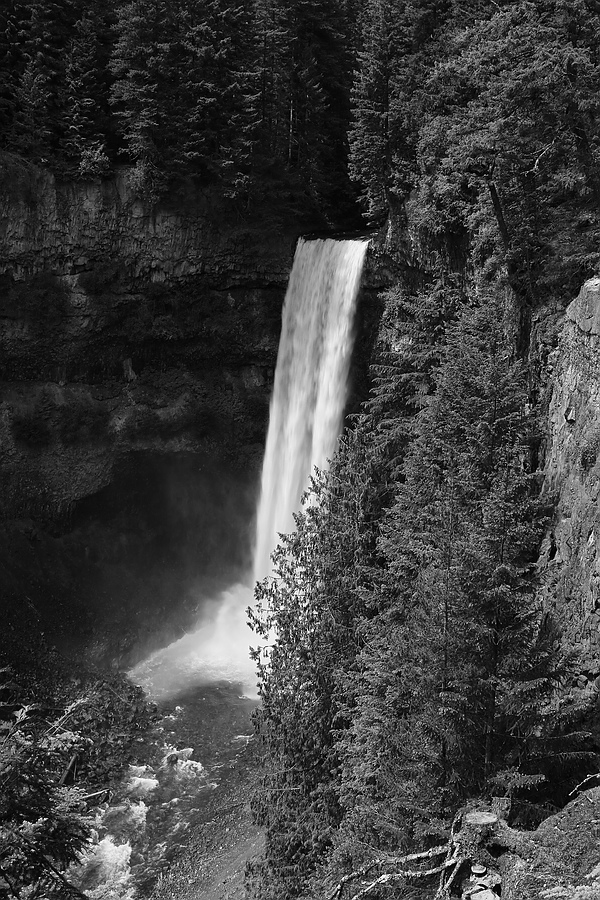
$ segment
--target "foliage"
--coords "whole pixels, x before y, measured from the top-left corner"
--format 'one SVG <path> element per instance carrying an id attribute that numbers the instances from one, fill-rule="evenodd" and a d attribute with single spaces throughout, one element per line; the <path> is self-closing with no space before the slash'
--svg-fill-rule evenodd
<path id="1" fill-rule="evenodd" d="M 0 897 L 21 896 L 21 891 L 27 889 L 27 897 L 81 896 L 78 890 L 71 887 L 62 874 L 69 864 L 77 860 L 90 837 L 92 822 L 83 802 L 84 790 L 63 784 L 71 756 L 83 747 L 85 740 L 71 730 L 71 717 L 82 703 L 75 701 L 58 719 L 48 720 L 33 706 L 3 703 L 0 721 Z M 13 691 L 14 686 L 6 680 L 0 687 L 3 696 Z"/>
<path id="2" fill-rule="evenodd" d="M 341 726 L 345 700 L 344 675 L 352 665 L 357 649 L 355 626 L 362 608 L 361 587 L 367 577 L 372 555 L 376 553 L 374 527 L 383 496 L 375 477 L 376 460 L 369 450 L 365 430 L 349 435 L 329 476 L 317 476 L 306 499 L 304 513 L 297 518 L 297 531 L 286 537 L 274 556 L 274 574 L 257 587 L 257 608 L 250 612 L 257 633 L 271 644 L 265 655 L 257 652 L 262 709 L 257 713 L 257 729 L 265 754 L 265 772 L 255 802 L 257 817 L 266 827 L 265 861 L 255 874 L 259 879 L 258 895 L 268 897 L 295 897 L 333 840 L 342 812 L 339 800 L 340 761 L 335 733 Z"/>
<path id="3" fill-rule="evenodd" d="M 77 768 L 78 777 L 89 783 L 104 784 L 120 774 L 128 762 L 136 760 L 145 749 L 139 746 L 140 741 L 157 719 L 156 708 L 146 700 L 142 689 L 131 684 L 124 676 L 109 679 L 97 680 L 88 687 L 85 702 L 77 706 L 70 721 L 72 728 L 84 737 L 84 743 L 78 755 Z"/>
<path id="4" fill-rule="evenodd" d="M 598 63 L 595 51 L 600 23 L 595 5 L 587 0 L 459 4 L 441 0 L 370 0 L 363 6 L 349 0 L 275 0 L 191 2 L 97 0 L 91 7 L 80 0 L 7 0 L 0 15 L 0 147 L 68 176 L 103 178 L 118 161 L 132 163 L 131 182 L 140 195 L 156 200 L 175 180 L 217 181 L 226 194 L 248 204 L 270 189 L 283 200 L 289 187 L 332 216 L 350 216 L 357 191 L 369 219 L 377 221 L 415 197 L 417 236 L 454 265 L 465 261 L 464 242 L 485 266 L 496 272 L 503 263 L 522 304 L 536 302 L 549 275 L 572 285 L 597 262 Z M 565 231 L 565 219 L 580 231 L 579 247 L 562 241 L 556 234 Z"/>
<path id="5" fill-rule="evenodd" d="M 468 297 L 449 280 L 444 289 L 436 283 L 412 298 L 398 289 L 390 292 L 384 325 L 385 363 L 377 368 L 377 385 L 364 413 L 356 419 L 328 473 L 316 478 L 293 533 L 284 537 L 274 556 L 274 575 L 257 587 L 253 626 L 270 644 L 265 656 L 258 655 L 262 708 L 256 722 L 265 755 L 265 772 L 254 805 L 267 834 L 265 857 L 251 872 L 256 897 L 291 897 L 314 890 L 324 877 L 336 883 L 345 873 L 445 841 L 456 809 L 466 798 L 501 791 L 517 797 L 534 791 L 534 802 L 543 803 L 543 785 L 555 779 L 558 765 L 575 773 L 582 759 L 591 759 L 588 735 L 579 728 L 579 713 L 557 698 L 574 665 L 554 621 L 539 610 L 534 564 L 545 525 L 545 508 L 537 499 L 537 474 L 529 468 L 536 424 L 527 404 L 525 368 L 516 356 L 502 289 Z"/>
<path id="6" fill-rule="evenodd" d="M 553 655 L 541 638 L 532 568 L 545 520 L 535 498 L 533 474 L 524 467 L 532 424 L 526 419 L 523 368 L 513 360 L 504 333 L 502 305 L 489 295 L 484 304 L 464 309 L 456 324 L 448 328 L 445 357 L 437 373 L 435 397 L 419 417 L 417 436 L 404 465 L 405 479 L 382 536 L 393 572 L 397 566 L 413 580 L 414 600 L 425 605 L 427 634 L 417 638 L 421 646 L 434 638 L 432 713 L 437 733 L 441 785 L 453 784 L 452 790 L 467 793 L 480 790 L 501 761 L 515 752 L 522 763 L 525 744 L 536 731 L 554 686 L 566 673 L 559 653 Z M 411 521 L 404 551 L 398 552 L 395 531 Z M 536 720 L 527 725 L 526 707 Z M 512 716 L 524 731 L 517 736 Z"/>
<path id="7" fill-rule="evenodd" d="M 340 0 L 257 0 L 249 5 L 236 0 L 210 0 L 204 4 L 186 0 L 117 3 L 113 0 L 98 0 L 91 6 L 75 0 L 65 2 L 9 0 L 0 14 L 0 147 L 52 169 L 63 177 L 102 178 L 120 161 L 132 164 L 129 177 L 133 190 L 146 199 L 157 200 L 173 182 L 183 183 L 191 178 L 218 182 L 226 195 L 247 202 L 263 193 L 262 179 L 274 178 L 282 197 L 289 187 L 333 211 L 335 203 L 349 209 L 353 196 L 346 170 L 349 92 L 354 60 L 354 16 L 351 4 Z"/>
<path id="8" fill-rule="evenodd" d="M 146 701 L 140 688 L 133 686 L 122 676 L 92 678 L 83 671 L 74 679 L 57 656 L 50 656 L 40 647 L 37 653 L 46 654 L 45 663 L 49 668 L 43 677 L 29 666 L 13 677 L 5 668 L 0 681 L 0 897 L 83 897 L 64 875 L 70 864 L 76 861 L 90 838 L 94 817 L 88 805 L 99 789 L 108 788 L 113 780 L 121 775 L 128 762 L 139 762 L 141 754 L 151 752 L 152 744 L 139 739 L 146 737 L 157 717 L 155 708 Z"/>

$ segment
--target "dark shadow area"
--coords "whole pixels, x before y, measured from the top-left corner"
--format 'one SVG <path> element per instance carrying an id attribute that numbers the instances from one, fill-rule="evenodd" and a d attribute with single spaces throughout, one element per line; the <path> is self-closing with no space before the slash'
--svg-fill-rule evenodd
<path id="1" fill-rule="evenodd" d="M 180 636 L 202 614 L 203 604 L 248 571 L 251 551 L 256 477 L 253 472 L 240 472 L 220 460 L 187 453 L 164 455 L 140 452 L 128 455 L 119 465 L 110 486 L 76 506 L 71 531 L 64 539 L 78 560 L 77 582 L 87 607 L 91 609 L 96 635 L 88 651 L 101 662 L 128 667 L 152 650 Z"/>
<path id="2" fill-rule="evenodd" d="M 194 626 L 207 604 L 248 571 L 253 539 L 253 524 L 259 464 L 241 470 L 232 463 L 213 456 L 182 452 L 169 455 L 138 451 L 122 458 L 108 487 L 78 504 L 68 522 L 53 533 L 29 519 L 9 522 L 1 527 L 0 574 L 0 608 L 5 634 L 3 659 L 8 663 L 19 656 L 24 645 L 34 647 L 38 637 L 45 647 L 58 649 L 66 658 L 102 667 L 127 669 L 152 651 L 172 642 Z"/>

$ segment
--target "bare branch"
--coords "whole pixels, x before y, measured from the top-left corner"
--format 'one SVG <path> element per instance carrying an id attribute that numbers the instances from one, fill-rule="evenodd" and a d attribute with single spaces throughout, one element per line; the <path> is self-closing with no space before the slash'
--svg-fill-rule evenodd
<path id="1" fill-rule="evenodd" d="M 539 172 L 539 164 L 541 160 L 555 145 L 556 141 L 554 140 L 544 148 L 538 156 L 530 172 Z"/>
<path id="2" fill-rule="evenodd" d="M 359 900 L 373 891 L 376 887 L 400 880 L 411 878 L 422 878 L 437 874 L 455 864 L 460 858 L 457 854 L 440 865 L 427 870 L 406 870 L 403 872 L 383 874 L 353 896 L 351 900 Z"/>
<path id="3" fill-rule="evenodd" d="M 340 895 L 344 886 L 350 882 L 365 875 L 376 867 L 384 864 L 399 866 L 416 860 L 430 858 L 434 856 L 439 856 L 448 850 L 448 845 L 441 845 L 431 848 L 426 851 L 422 851 L 409 854 L 402 857 L 388 856 L 381 856 L 377 859 L 371 861 L 360 868 L 347 875 L 342 878 L 333 891 L 327 898 L 327 900 L 333 900 Z"/>
<path id="4" fill-rule="evenodd" d="M 577 792 L 588 782 L 593 779 L 600 777 L 600 773 L 595 773 L 586 776 L 569 794 L 569 796 L 573 796 Z"/>
<path id="5" fill-rule="evenodd" d="M 390 856 L 385 855 L 381 857 L 381 861 L 394 865 L 401 865 L 415 860 L 429 858 L 441 855 L 449 850 L 449 844 L 445 844 L 443 845 L 439 845 L 426 851 L 422 851 L 409 854 L 402 857 Z"/>
<path id="6" fill-rule="evenodd" d="M 369 862 L 362 867 L 343 877 L 337 885 L 333 892 L 327 897 L 327 900 L 333 900 L 340 895 L 343 888 L 348 882 L 365 875 L 378 865 L 381 864 L 379 860 Z"/>
<path id="7" fill-rule="evenodd" d="M 458 873 L 463 862 L 465 861 L 466 857 L 462 856 L 455 857 L 455 866 L 447 882 L 444 882 L 444 872 L 441 873 L 440 884 L 435 896 L 434 900 L 447 900 L 450 895 L 450 888 L 455 878 Z"/>

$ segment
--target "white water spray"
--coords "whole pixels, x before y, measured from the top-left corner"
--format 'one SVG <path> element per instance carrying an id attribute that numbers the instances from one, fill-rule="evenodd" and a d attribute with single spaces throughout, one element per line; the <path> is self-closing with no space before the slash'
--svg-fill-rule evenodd
<path id="1" fill-rule="evenodd" d="M 255 693 L 255 672 L 247 654 L 252 637 L 245 620 L 245 610 L 252 601 L 252 585 L 270 573 L 270 556 L 278 542 L 278 535 L 293 530 L 293 517 L 315 466 L 325 470 L 329 458 L 333 456 L 343 420 L 352 347 L 352 337 L 355 303 L 368 242 L 364 240 L 299 240 L 284 305 L 282 326 L 257 515 L 253 570 L 246 584 L 237 584 L 210 603 L 198 629 L 156 653 L 129 674 L 154 697 L 172 695 L 195 684 L 218 680 L 240 681 L 248 693 Z"/>

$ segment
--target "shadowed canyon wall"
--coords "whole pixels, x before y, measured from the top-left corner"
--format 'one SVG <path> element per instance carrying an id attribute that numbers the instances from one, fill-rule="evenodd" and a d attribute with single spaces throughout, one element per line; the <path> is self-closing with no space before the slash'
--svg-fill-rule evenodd
<path id="1" fill-rule="evenodd" d="M 145 631 L 148 635 L 178 609 L 177 622 L 192 621 L 200 593 L 221 588 L 229 570 L 243 566 L 250 551 L 252 516 L 264 443 L 285 291 L 297 237 L 323 223 L 262 208 L 251 215 L 210 190 L 191 189 L 153 208 L 138 201 L 129 189 L 126 171 L 110 181 L 62 184 L 34 167 L 21 167 L 2 183 L 0 198 L 0 516 L 4 551 L 0 556 L 0 579 L 5 605 L 14 597 L 15 619 L 22 620 L 26 595 L 41 629 L 54 629 L 57 611 L 62 619 L 89 619 L 88 636 L 109 627 L 114 633 L 110 649 L 100 647 L 96 655 L 119 659 Z M 358 311 L 359 351 L 353 365 L 351 406 L 366 395 L 366 371 L 381 309 L 376 294 L 390 279 L 391 259 L 378 247 Z"/>
<path id="2" fill-rule="evenodd" d="M 296 233 L 247 227 L 237 211 L 201 193 L 176 209 L 149 210 L 129 195 L 125 176 L 100 184 L 57 185 L 50 176 L 35 173 L 27 188 L 4 196 L 1 206 L 0 310 L 1 456 L 3 515 L 55 516 L 68 511 L 69 505 L 109 484 L 115 459 L 128 450 L 211 451 L 229 454 L 261 444 L 266 423 L 269 389 L 276 352 L 282 301 Z"/>

